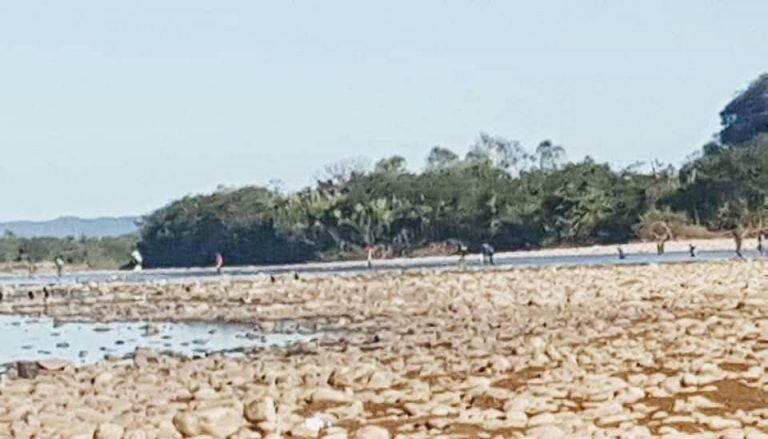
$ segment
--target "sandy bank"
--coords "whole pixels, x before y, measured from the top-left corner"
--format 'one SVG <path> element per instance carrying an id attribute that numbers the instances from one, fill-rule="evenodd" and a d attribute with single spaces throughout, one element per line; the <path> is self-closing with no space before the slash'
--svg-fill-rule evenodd
<path id="1" fill-rule="evenodd" d="M 504 252 L 499 254 L 500 256 L 519 257 L 569 256 L 616 254 L 618 245 L 599 245 L 584 247 L 556 248 L 527 251 Z M 670 241 L 665 244 L 665 252 L 688 252 L 690 243 L 694 245 L 698 251 L 735 251 L 734 239 L 698 239 Z M 620 245 L 626 253 L 631 254 L 635 253 L 652 254 L 656 253 L 656 243 L 636 241 Z M 755 250 L 758 242 L 752 238 L 744 241 L 744 250 Z"/>

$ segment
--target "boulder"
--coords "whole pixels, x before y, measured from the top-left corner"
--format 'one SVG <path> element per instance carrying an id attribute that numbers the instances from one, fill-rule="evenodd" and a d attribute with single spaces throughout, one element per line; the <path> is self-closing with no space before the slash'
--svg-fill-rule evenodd
<path id="1" fill-rule="evenodd" d="M 39 360 L 37 363 L 40 369 L 48 371 L 59 371 L 64 369 L 72 365 L 69 361 L 57 359 L 50 359 L 46 360 Z"/>
<path id="2" fill-rule="evenodd" d="M 257 424 L 263 422 L 275 423 L 277 420 L 277 416 L 274 401 L 271 397 L 267 397 L 260 400 L 255 400 L 249 403 L 244 406 L 244 416 L 249 422 Z"/>
<path id="3" fill-rule="evenodd" d="M 94 435 L 94 439 L 122 439 L 124 432 L 124 428 L 119 425 L 111 423 L 100 423 L 97 428 Z"/>
<path id="4" fill-rule="evenodd" d="M 193 436 L 206 434 L 216 438 L 225 438 L 237 432 L 245 423 L 242 415 L 233 409 L 224 407 L 216 407 L 202 410 L 181 412 L 174 416 L 173 423 L 179 433 L 185 436 Z"/>

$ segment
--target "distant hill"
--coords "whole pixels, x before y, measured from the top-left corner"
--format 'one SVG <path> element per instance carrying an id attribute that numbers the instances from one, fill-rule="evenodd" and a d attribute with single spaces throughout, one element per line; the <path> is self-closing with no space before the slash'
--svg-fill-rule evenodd
<path id="1" fill-rule="evenodd" d="M 76 236 L 97 237 L 118 236 L 136 232 L 138 229 L 136 223 L 139 217 L 129 217 L 107 217 L 88 219 L 76 217 L 62 217 L 47 221 L 22 221 L 0 222 L 0 234 L 7 231 L 21 237 L 59 237 Z"/>

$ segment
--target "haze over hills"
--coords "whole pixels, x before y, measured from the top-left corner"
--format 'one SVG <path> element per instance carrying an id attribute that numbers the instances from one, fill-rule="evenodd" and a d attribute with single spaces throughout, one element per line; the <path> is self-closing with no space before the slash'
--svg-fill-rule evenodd
<path id="1" fill-rule="evenodd" d="M 0 233 L 10 232 L 17 236 L 24 237 L 54 237 L 61 238 L 69 236 L 103 237 L 118 236 L 137 232 L 138 228 L 136 223 L 140 217 L 133 216 L 89 218 L 84 218 L 69 216 L 65 216 L 46 221 L 20 221 L 0 222 Z"/>

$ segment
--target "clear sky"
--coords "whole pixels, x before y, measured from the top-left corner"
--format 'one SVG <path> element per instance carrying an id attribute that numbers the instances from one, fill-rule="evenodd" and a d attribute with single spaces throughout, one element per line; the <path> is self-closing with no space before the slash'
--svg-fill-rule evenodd
<path id="1" fill-rule="evenodd" d="M 768 67 L 768 1 L 659 0 L 465 1 L 202 1 L 192 0 L 70 1 L 0 1 L 0 220 L 49 218 L 65 214 L 90 216 L 146 213 L 184 194 L 210 192 L 220 185 L 264 184 L 277 177 L 294 189 L 310 184 L 326 163 L 360 155 L 371 160 L 399 153 L 408 159 L 410 168 L 420 169 L 430 147 L 439 144 L 463 153 L 481 131 L 516 139 L 531 147 L 547 137 L 566 147 L 569 159 L 589 155 L 617 166 L 654 159 L 679 164 L 718 130 L 718 113 L 727 101 Z"/>

